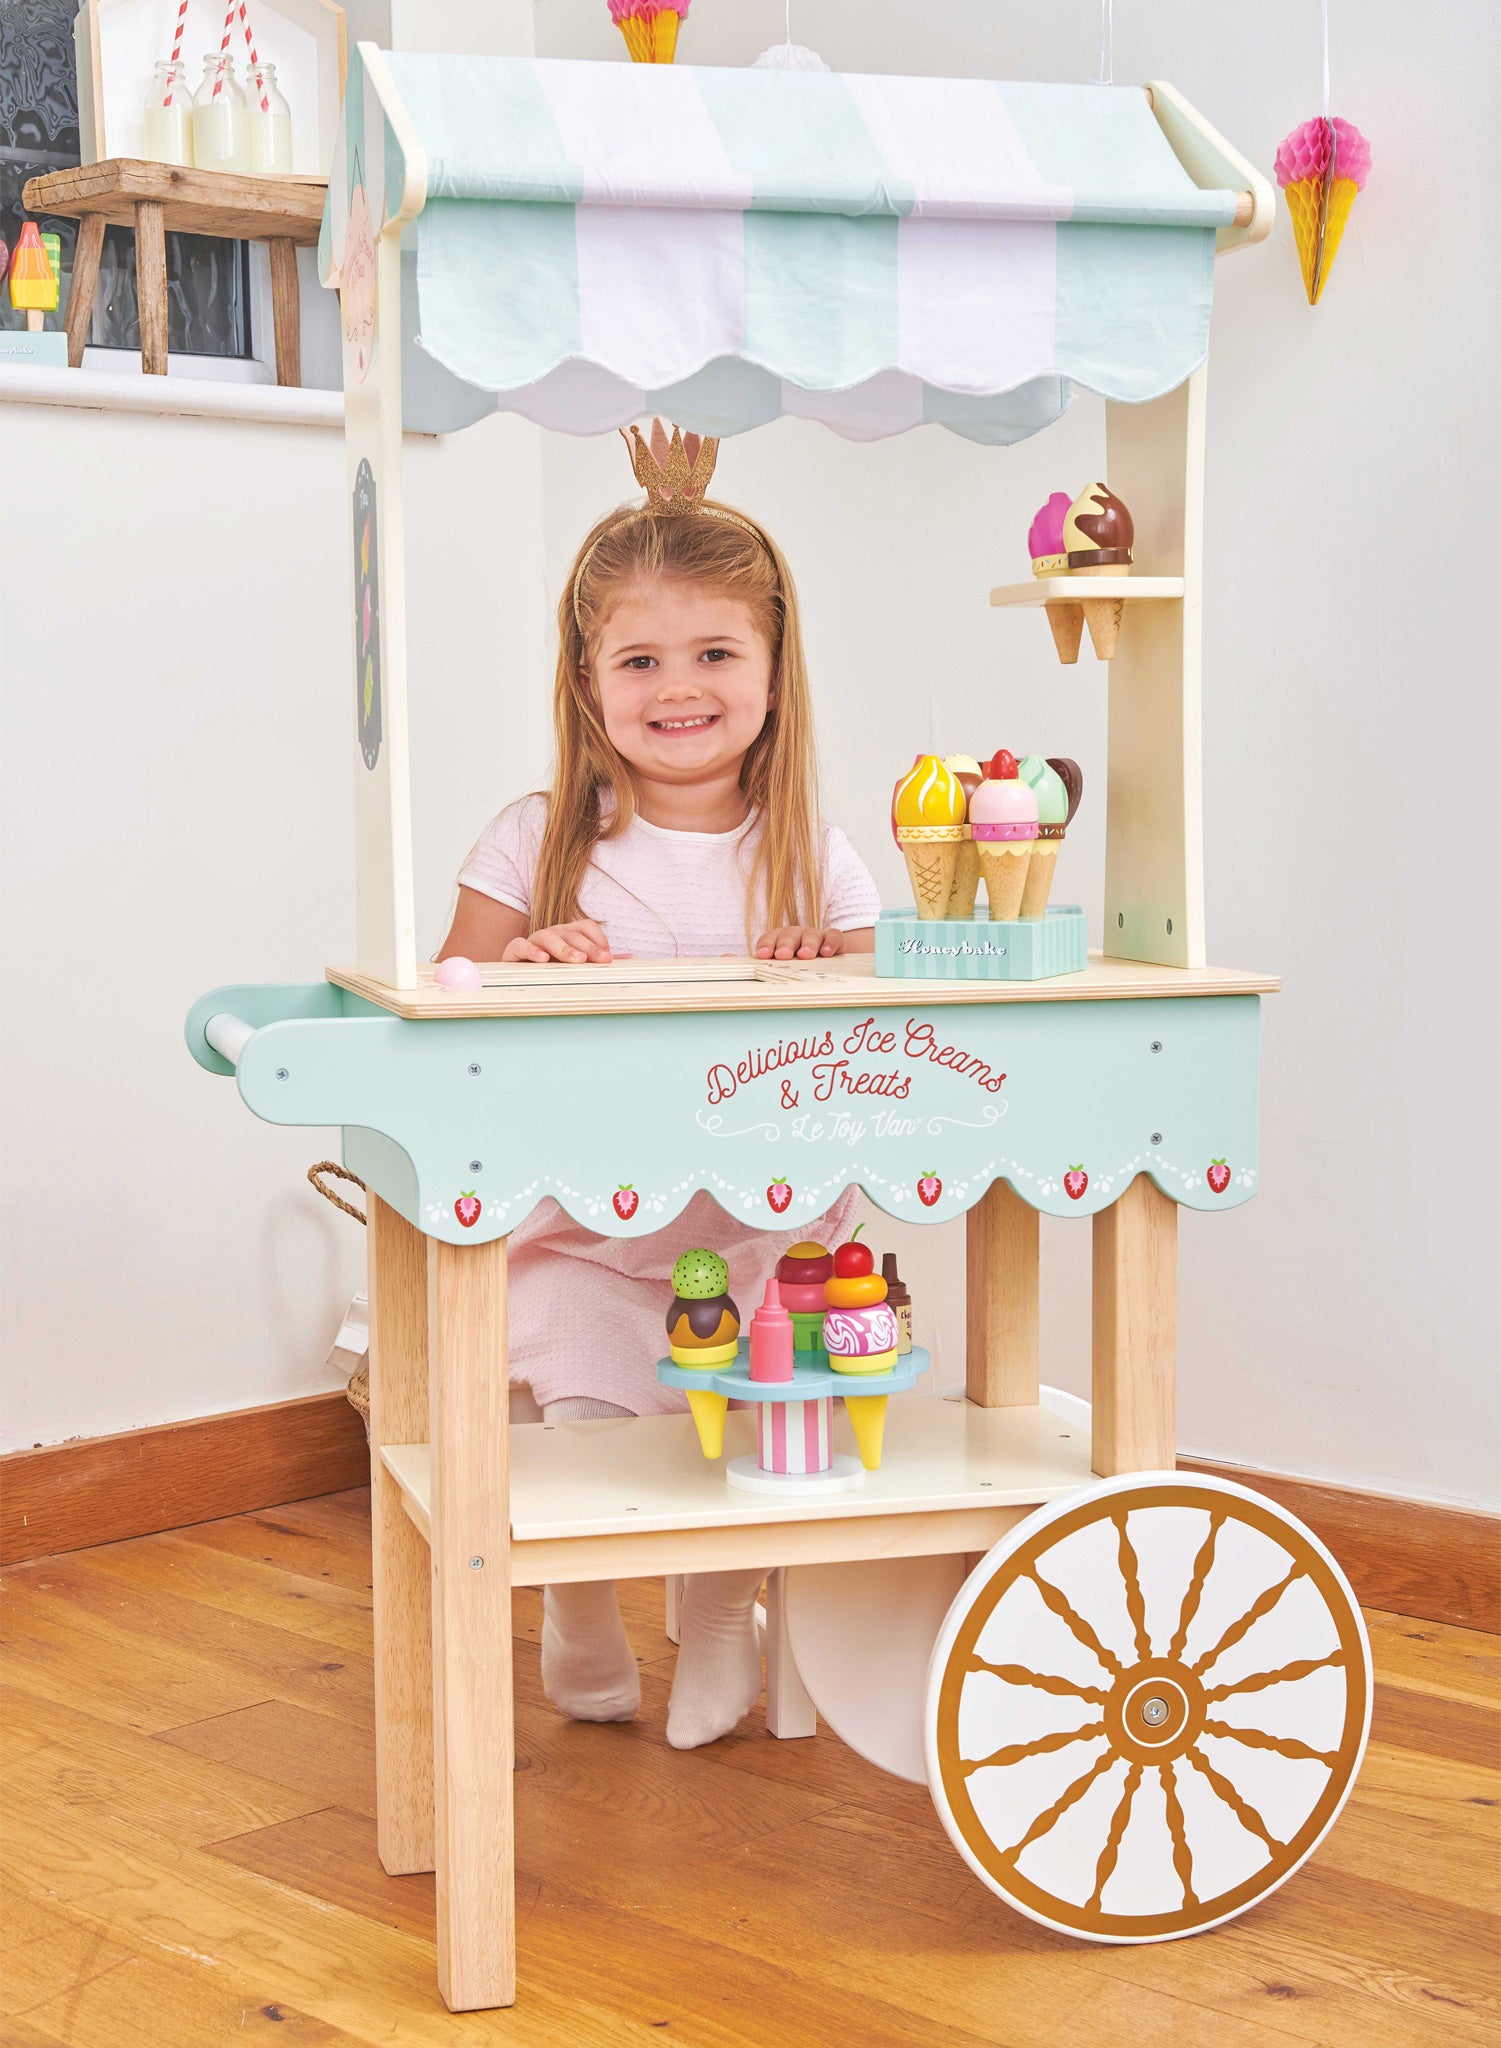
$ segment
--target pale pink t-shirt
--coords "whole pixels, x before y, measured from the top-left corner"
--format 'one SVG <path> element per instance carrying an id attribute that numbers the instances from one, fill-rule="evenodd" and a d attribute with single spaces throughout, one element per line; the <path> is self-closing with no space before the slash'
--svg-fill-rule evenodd
<path id="1" fill-rule="evenodd" d="M 746 954 L 746 876 L 760 833 L 758 821 L 720 834 L 666 830 L 636 817 L 619 837 L 599 842 L 580 891 L 580 912 L 604 926 L 613 951 L 646 957 Z M 546 817 L 546 799 L 533 794 L 508 807 L 485 829 L 458 876 L 461 884 L 527 914 L 530 910 L 533 878 Z M 842 830 L 824 827 L 824 927 L 850 931 L 874 924 L 880 908 L 879 893 L 869 872 Z M 763 921 L 757 912 L 749 935 L 757 936 Z"/>
<path id="2" fill-rule="evenodd" d="M 638 1415 L 677 1412 L 687 1407 L 683 1395 L 656 1382 L 654 1363 L 665 1354 L 671 1266 L 690 1247 L 705 1245 L 725 1256 L 745 1329 L 776 1263 L 792 1244 L 811 1237 L 832 1246 L 846 1236 L 858 1196 L 851 1189 L 819 1220 L 782 1233 L 751 1230 L 698 1189 L 674 1223 L 634 1240 L 596 1236 L 571 1220 L 552 1199 L 546 1200 L 510 1235 L 508 1299 L 511 1381 L 529 1387 L 539 1405 L 580 1397 L 607 1401 Z M 753 851 L 753 825 L 725 834 L 673 832 L 637 819 L 617 839 L 599 843 L 579 895 L 581 912 L 603 924 L 613 950 L 645 957 L 745 955 L 745 866 Z M 507 808 L 488 826 L 459 874 L 459 883 L 528 914 L 546 804 L 534 795 Z M 875 923 L 880 895 L 864 864 L 842 831 L 826 827 L 823 925 L 850 931 Z"/>

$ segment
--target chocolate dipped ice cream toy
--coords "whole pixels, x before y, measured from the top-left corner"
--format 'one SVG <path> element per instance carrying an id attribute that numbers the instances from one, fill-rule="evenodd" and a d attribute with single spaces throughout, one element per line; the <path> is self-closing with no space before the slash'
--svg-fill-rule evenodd
<path id="1" fill-rule="evenodd" d="M 1019 916 L 1038 919 L 1045 915 L 1056 866 L 1071 821 L 1082 795 L 1083 777 L 1078 764 L 1067 758 L 1048 759 L 1030 754 L 1019 761 L 1019 778 L 1033 790 L 1038 805 L 1038 833 L 1028 870 Z"/>
<path id="2" fill-rule="evenodd" d="M 1129 574 L 1133 563 L 1134 525 L 1128 508 L 1102 482 L 1089 485 L 1070 507 L 1063 534 L 1069 576 L 1121 576 Z M 1083 612 L 1097 659 L 1108 662 L 1114 657 L 1125 601 L 1120 598 L 1084 599 Z"/>
<path id="3" fill-rule="evenodd" d="M 728 1293 L 729 1275 L 725 1260 L 707 1248 L 693 1248 L 681 1255 L 671 1271 L 674 1297 L 665 1319 L 673 1364 L 710 1373 L 736 1361 L 741 1319 L 736 1305 Z M 722 1454 L 727 1397 L 711 1388 L 685 1390 L 705 1455 L 714 1459 Z"/>

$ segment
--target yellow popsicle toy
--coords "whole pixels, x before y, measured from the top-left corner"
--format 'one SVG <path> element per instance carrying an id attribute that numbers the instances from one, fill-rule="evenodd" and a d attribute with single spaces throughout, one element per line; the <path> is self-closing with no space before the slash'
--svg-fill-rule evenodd
<path id="1" fill-rule="evenodd" d="M 57 310 L 59 299 L 58 273 L 51 262 L 36 223 L 28 220 L 23 226 L 9 267 L 9 293 L 13 309 L 25 312 L 27 330 L 41 332 L 46 312 Z"/>

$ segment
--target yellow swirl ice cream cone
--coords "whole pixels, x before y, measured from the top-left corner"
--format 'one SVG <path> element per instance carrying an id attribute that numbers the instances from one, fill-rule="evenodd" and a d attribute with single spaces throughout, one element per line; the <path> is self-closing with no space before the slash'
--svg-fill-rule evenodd
<path id="1" fill-rule="evenodd" d="M 920 755 L 907 775 L 899 781 L 893 795 L 893 829 L 905 858 L 919 917 L 943 920 L 948 914 L 955 887 L 961 848 L 968 842 L 963 788 L 954 772 L 936 755 Z"/>

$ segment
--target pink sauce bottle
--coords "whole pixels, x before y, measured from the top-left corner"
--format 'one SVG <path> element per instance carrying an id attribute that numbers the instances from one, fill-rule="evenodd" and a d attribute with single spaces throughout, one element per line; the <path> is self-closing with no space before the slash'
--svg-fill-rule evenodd
<path id="1" fill-rule="evenodd" d="M 794 1333 L 791 1315 L 782 1305 L 778 1281 L 774 1276 L 768 1279 L 764 1300 L 752 1316 L 749 1337 L 749 1375 L 752 1380 L 764 1382 L 790 1382 L 794 1376 Z"/>

